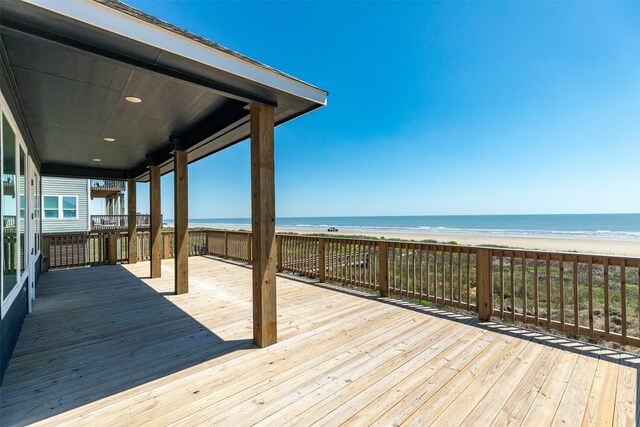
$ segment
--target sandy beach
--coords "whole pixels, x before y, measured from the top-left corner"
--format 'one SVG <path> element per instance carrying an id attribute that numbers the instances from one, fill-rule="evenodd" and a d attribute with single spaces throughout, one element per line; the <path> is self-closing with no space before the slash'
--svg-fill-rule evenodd
<path id="1" fill-rule="evenodd" d="M 434 233 L 428 232 L 401 232 L 367 231 L 358 230 L 357 233 L 344 232 L 328 233 L 325 228 L 309 228 L 302 231 L 297 228 L 282 228 L 278 227 L 277 232 L 304 234 L 312 234 L 321 233 L 337 237 L 344 235 L 355 234 L 362 236 L 390 239 L 413 240 L 417 241 L 426 240 L 433 240 L 444 243 L 454 241 L 459 244 L 475 246 L 488 245 L 497 245 L 535 250 L 560 251 L 640 257 L 640 240 L 614 240 L 590 238 L 564 238 L 503 235 Z M 249 231 L 249 227 L 244 228 L 236 226 L 217 226 L 216 229 L 243 230 Z"/>

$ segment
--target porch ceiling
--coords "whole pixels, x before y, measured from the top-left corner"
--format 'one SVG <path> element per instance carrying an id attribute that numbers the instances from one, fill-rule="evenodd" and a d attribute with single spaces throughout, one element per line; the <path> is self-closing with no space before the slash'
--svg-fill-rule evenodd
<path id="1" fill-rule="evenodd" d="M 152 156 L 161 166 L 162 174 L 173 170 L 169 136 L 177 136 L 182 140 L 191 162 L 249 137 L 249 103 L 260 102 L 275 106 L 278 125 L 326 104 L 326 92 L 212 44 L 185 32 L 178 34 L 176 28 L 141 13 L 132 16 L 134 10 L 120 3 L 79 1 L 68 11 L 63 5 L 68 2 L 2 2 L 0 15 L 1 31 L 0 52 L 4 70 L 3 92 L 14 92 L 23 123 L 23 135 L 30 140 L 42 165 L 42 174 L 62 176 L 147 179 L 147 156 Z M 200 55 L 225 55 L 251 69 L 251 79 L 234 73 L 231 68 L 192 59 Z M 150 45 L 140 30 L 149 32 L 153 40 L 167 40 L 167 46 Z M 136 105 L 124 100 L 128 95 L 143 99 Z M 180 42 L 191 49 L 189 57 Z M 116 142 L 105 142 L 103 138 L 114 138 Z"/>

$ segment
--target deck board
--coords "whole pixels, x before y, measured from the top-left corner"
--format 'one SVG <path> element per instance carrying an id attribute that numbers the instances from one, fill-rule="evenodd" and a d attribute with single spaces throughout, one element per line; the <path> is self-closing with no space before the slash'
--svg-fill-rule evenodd
<path id="1" fill-rule="evenodd" d="M 252 344 L 251 270 L 245 267 L 207 257 L 190 257 L 190 293 L 173 296 L 173 260 L 162 261 L 163 278 L 148 279 L 149 262 L 49 272 L 42 276 L 34 312 L 27 317 L 1 388 L 0 405 L 2 425 L 265 425 L 535 425 L 601 423 L 628 425 L 637 419 L 638 356 L 495 323 L 479 323 L 475 317 L 396 300 L 381 300 L 373 295 L 314 285 L 284 277 L 278 278 L 278 344 L 260 350 Z"/>

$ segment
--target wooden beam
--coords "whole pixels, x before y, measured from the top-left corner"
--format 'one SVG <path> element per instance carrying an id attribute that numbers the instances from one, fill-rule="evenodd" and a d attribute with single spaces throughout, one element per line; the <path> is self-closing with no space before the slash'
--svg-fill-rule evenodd
<path id="1" fill-rule="evenodd" d="M 276 258 L 275 213 L 274 153 L 274 108 L 263 104 L 255 103 L 251 105 L 251 167 L 252 213 L 253 293 L 253 319 L 254 341 L 259 347 L 265 347 L 277 343 L 276 298 Z"/>
<path id="2" fill-rule="evenodd" d="M 178 295 L 188 293 L 188 263 L 189 245 L 188 222 L 188 173 L 187 152 L 176 150 L 174 153 L 174 222 L 175 231 L 174 238 L 175 289 L 175 294 Z"/>
<path id="3" fill-rule="evenodd" d="M 136 181 L 129 178 L 127 187 L 128 207 L 128 234 L 129 238 L 128 251 L 128 263 L 133 264 L 137 262 L 137 223 L 136 218 L 137 214 L 136 199 Z"/>
<path id="4" fill-rule="evenodd" d="M 162 243 L 162 235 L 161 231 L 162 225 L 161 214 L 160 167 L 156 166 L 150 166 L 150 232 L 150 278 L 161 278 Z"/>

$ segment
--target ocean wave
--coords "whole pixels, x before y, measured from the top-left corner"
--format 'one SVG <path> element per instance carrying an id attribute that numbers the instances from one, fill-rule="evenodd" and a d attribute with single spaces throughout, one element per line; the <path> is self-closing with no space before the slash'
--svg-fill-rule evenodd
<path id="1" fill-rule="evenodd" d="M 364 226 L 342 225 L 321 225 L 299 224 L 290 224 L 282 228 L 301 229 L 322 229 L 330 227 L 338 227 L 341 231 L 358 232 L 391 232 L 419 233 L 427 236 L 430 234 L 449 234 L 453 235 L 470 234 L 515 236 L 530 237 L 563 237 L 586 238 L 596 238 L 622 240 L 640 240 L 640 232 L 624 231 L 598 230 L 551 230 L 529 229 L 487 228 L 465 228 L 443 227 L 431 227 L 425 226 L 413 227 L 391 226 Z"/>
<path id="2" fill-rule="evenodd" d="M 566 218 L 559 216 L 544 224 L 534 219 L 515 217 L 508 218 L 488 217 L 496 224 L 494 226 L 477 223 L 467 225 L 462 223 L 447 225 L 434 225 L 419 224 L 420 217 L 412 223 L 402 224 L 407 218 L 395 217 L 380 217 L 378 221 L 373 222 L 371 217 L 356 218 L 352 217 L 320 218 L 283 218 L 277 220 L 276 225 L 279 228 L 300 230 L 302 232 L 309 232 L 313 230 L 323 231 L 331 227 L 336 227 L 342 232 L 354 234 L 369 232 L 378 234 L 391 233 L 408 233 L 424 235 L 427 240 L 430 234 L 446 234 L 450 235 L 471 234 L 499 236 L 545 237 L 566 238 L 588 238 L 626 240 L 640 240 L 640 226 L 634 226 L 634 222 L 617 223 L 618 218 L 614 216 L 609 217 L 605 215 L 597 218 L 588 215 L 589 222 L 585 220 L 584 229 L 578 229 L 583 218 Z M 225 227 L 246 228 L 252 226 L 249 218 L 232 218 L 224 220 L 210 219 L 191 220 L 189 225 L 197 227 Z"/>

